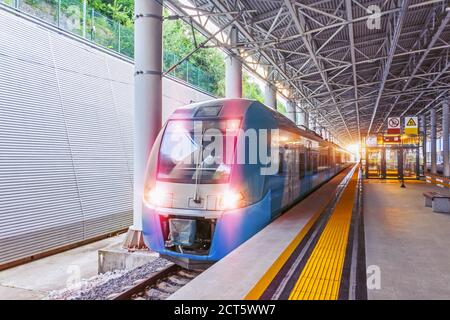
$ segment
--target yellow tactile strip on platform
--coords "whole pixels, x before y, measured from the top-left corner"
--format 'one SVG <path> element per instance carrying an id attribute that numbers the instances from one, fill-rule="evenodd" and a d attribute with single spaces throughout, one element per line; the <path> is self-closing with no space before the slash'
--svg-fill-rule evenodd
<path id="1" fill-rule="evenodd" d="M 358 171 L 356 169 L 341 198 L 337 204 L 315 247 L 289 297 L 290 300 L 336 300 L 338 297 L 348 238 L 357 183 Z"/>
<path id="2" fill-rule="evenodd" d="M 309 221 L 304 227 L 296 236 L 288 246 L 286 247 L 282 253 L 266 272 L 264 275 L 249 292 L 244 298 L 246 300 L 255 300 L 259 299 L 278 273 L 289 258 L 320 216 L 323 211 L 324 211 L 331 201 L 333 197 L 331 195 L 328 200 L 319 205 L 318 209 L 316 210 L 314 214 Z M 352 169 L 348 168 L 341 172 L 338 176 L 342 176 L 341 181 L 348 173 Z"/>

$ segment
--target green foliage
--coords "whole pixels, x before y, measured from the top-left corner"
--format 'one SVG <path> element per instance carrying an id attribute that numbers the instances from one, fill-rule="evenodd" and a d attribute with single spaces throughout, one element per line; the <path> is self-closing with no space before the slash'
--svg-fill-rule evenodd
<path id="1" fill-rule="evenodd" d="M 183 57 L 195 49 L 195 42 L 196 40 L 198 44 L 205 41 L 205 37 L 196 31 L 193 32 L 191 27 L 187 24 L 180 20 L 165 20 L 163 27 L 163 46 L 165 51 L 170 52 L 179 57 Z M 224 80 L 225 74 L 224 55 L 218 50 L 214 48 L 202 48 L 191 55 L 188 61 L 211 75 L 210 83 L 213 93 L 219 96 L 224 96 Z M 167 12 L 164 13 L 167 17 Z M 195 41 L 194 39 L 194 34 L 195 32 Z"/>
<path id="2" fill-rule="evenodd" d="M 286 108 L 284 104 L 277 100 L 277 111 L 283 114 L 286 114 Z"/>
<path id="3" fill-rule="evenodd" d="M 196 31 L 193 31 L 190 25 L 178 19 L 174 20 L 165 19 L 163 27 L 163 45 L 164 51 L 174 55 L 165 59 L 165 68 L 169 67 L 175 62 L 188 54 L 195 48 L 194 33 L 197 44 L 205 41 L 205 37 Z M 202 87 L 208 87 L 212 93 L 219 97 L 225 96 L 225 66 L 224 61 L 225 55 L 219 50 L 215 48 L 202 48 L 194 53 L 188 60 L 189 62 L 208 74 L 209 76 L 199 71 L 197 74 Z M 122 30 L 121 45 L 122 53 L 132 56 L 133 52 L 133 42 L 131 30 L 133 26 L 134 4 L 134 0 L 88 0 L 88 5 L 95 10 L 109 17 L 125 26 Z M 257 84 L 250 81 L 248 75 L 244 74 L 243 79 L 243 95 L 247 98 L 257 100 L 263 102 L 264 100 L 261 90 Z M 187 78 L 185 66 L 181 66 L 175 70 L 174 74 L 183 78 Z M 169 17 L 169 12 L 164 8 L 164 17 Z"/>
<path id="4" fill-rule="evenodd" d="M 125 26 L 133 26 L 134 4 L 134 0 L 88 0 L 88 5 L 96 10 L 118 22 Z"/>
<path id="5" fill-rule="evenodd" d="M 263 94 L 260 88 L 256 83 L 252 82 L 249 80 L 249 76 L 245 73 L 243 76 L 243 97 L 246 98 L 256 100 L 262 103 L 264 103 L 264 99 Z"/>

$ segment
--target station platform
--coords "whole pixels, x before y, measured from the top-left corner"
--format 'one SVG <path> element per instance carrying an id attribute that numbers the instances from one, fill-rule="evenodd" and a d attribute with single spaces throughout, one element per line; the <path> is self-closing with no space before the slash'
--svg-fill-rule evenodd
<path id="1" fill-rule="evenodd" d="M 424 206 L 423 192 L 432 191 L 446 194 L 450 194 L 449 190 L 421 181 L 405 181 L 406 188 L 400 188 L 399 181 L 373 180 L 365 180 L 363 196 L 365 235 L 366 262 L 368 269 L 368 299 L 450 299 L 450 232 L 450 214 L 434 213 L 431 208 Z M 370 270 L 378 270 L 380 275 L 380 281 L 378 285 L 371 289 Z"/>
<path id="2" fill-rule="evenodd" d="M 192 281 L 169 297 L 169 299 L 191 300 L 214 299 L 245 299 L 249 300 L 264 299 L 338 299 L 340 292 L 340 279 L 344 269 L 348 267 L 346 259 L 347 242 L 350 229 L 353 204 L 355 199 L 358 176 L 357 165 L 346 169 L 275 220 L 272 223 Z M 336 193 L 343 191 L 339 200 L 336 199 Z M 327 208 L 330 212 L 327 217 Z"/>
<path id="3" fill-rule="evenodd" d="M 256 235 L 169 298 L 193 300 L 208 299 L 294 300 L 363 299 L 450 299 L 450 293 L 450 233 L 450 214 L 433 213 L 431 208 L 424 206 L 423 192 L 432 191 L 450 195 L 450 191 L 419 180 L 406 180 L 406 188 L 401 188 L 398 180 L 357 180 L 357 171 L 348 169 L 331 180 L 276 220 Z M 358 197 L 358 181 L 362 184 L 362 196 Z M 333 201 L 341 187 L 341 194 Z M 361 219 L 355 219 L 359 212 Z"/>

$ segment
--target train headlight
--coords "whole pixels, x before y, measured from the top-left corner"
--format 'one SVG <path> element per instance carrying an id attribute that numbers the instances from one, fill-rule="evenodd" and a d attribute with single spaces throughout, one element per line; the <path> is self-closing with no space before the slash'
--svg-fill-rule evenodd
<path id="1" fill-rule="evenodd" d="M 218 206 L 219 210 L 229 210 L 238 208 L 244 206 L 244 198 L 243 193 L 230 190 L 229 190 L 225 192 L 219 197 Z"/>
<path id="2" fill-rule="evenodd" d="M 172 201 L 172 194 L 164 192 L 164 191 L 158 188 L 153 188 L 153 189 L 146 191 L 144 195 L 144 201 L 147 206 L 169 207 L 171 207 Z"/>

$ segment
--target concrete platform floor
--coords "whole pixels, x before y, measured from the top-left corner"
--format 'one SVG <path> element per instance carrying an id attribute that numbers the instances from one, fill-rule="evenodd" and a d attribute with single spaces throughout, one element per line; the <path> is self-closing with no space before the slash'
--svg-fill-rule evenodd
<path id="1" fill-rule="evenodd" d="M 50 291 L 64 289 L 67 285 L 67 281 L 75 281 L 79 274 L 80 279 L 87 279 L 97 275 L 98 265 L 98 250 L 102 249 L 115 243 L 124 241 L 125 233 L 121 235 L 105 239 L 70 250 L 44 258 L 0 272 L 0 300 L 32 300 L 45 298 Z"/>
<path id="2" fill-rule="evenodd" d="M 431 208 L 424 207 L 423 192 L 433 190 L 443 193 L 449 193 L 445 190 L 419 181 L 406 181 L 406 188 L 402 190 L 398 181 L 364 180 L 364 206 L 366 261 L 368 269 L 369 286 L 368 299 L 450 299 L 450 214 L 433 213 Z M 378 270 L 380 276 L 377 283 Z"/>

